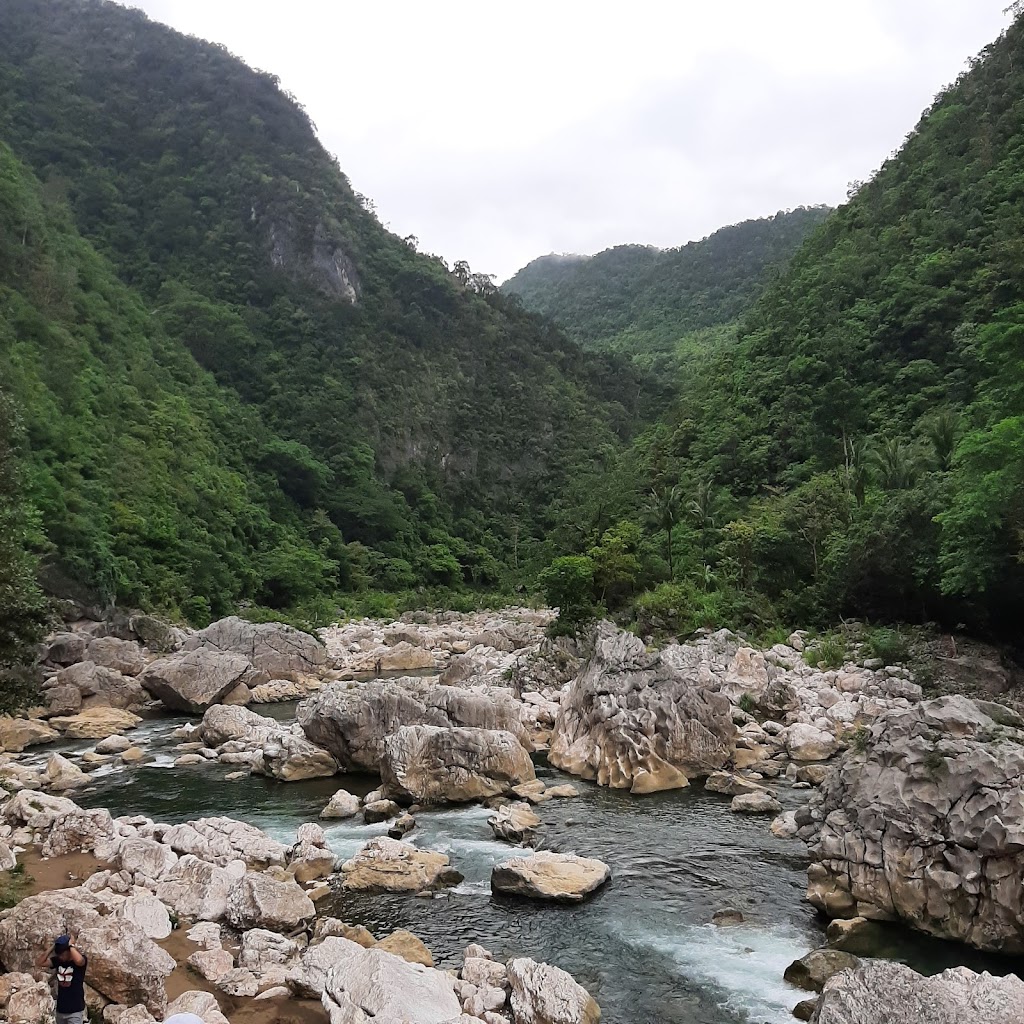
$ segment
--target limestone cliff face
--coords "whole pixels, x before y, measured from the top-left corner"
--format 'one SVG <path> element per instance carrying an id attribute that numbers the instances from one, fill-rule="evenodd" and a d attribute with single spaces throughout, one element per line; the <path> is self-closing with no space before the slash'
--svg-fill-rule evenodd
<path id="1" fill-rule="evenodd" d="M 808 872 L 810 901 L 833 917 L 863 916 L 897 920 L 934 935 L 962 941 L 983 949 L 1019 954 L 1024 945 L 1024 720 L 1004 706 L 951 695 L 883 716 L 828 777 L 809 809 L 815 823 L 808 829 L 813 862 Z"/>
<path id="2" fill-rule="evenodd" d="M 360 297 L 360 281 L 355 265 L 345 250 L 344 245 L 321 221 L 315 224 L 311 236 L 304 239 L 296 223 L 292 219 L 272 222 L 269 227 L 270 257 L 271 264 L 294 278 L 311 285 L 327 297 L 355 305 Z"/>

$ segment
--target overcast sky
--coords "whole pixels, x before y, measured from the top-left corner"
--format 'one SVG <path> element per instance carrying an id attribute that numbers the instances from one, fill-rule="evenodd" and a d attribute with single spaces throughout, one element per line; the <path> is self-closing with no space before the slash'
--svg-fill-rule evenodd
<path id="1" fill-rule="evenodd" d="M 374 200 L 379 216 L 394 232 L 418 236 L 421 248 L 505 278 L 532 258 L 552 251 L 592 253 L 626 241 L 672 246 L 702 237 L 720 226 L 803 204 L 842 202 L 850 181 L 865 178 L 901 143 L 931 99 L 1008 23 L 1007 0 L 514 0 L 137 0 L 131 4 L 180 30 L 222 43 L 252 65 L 275 73 L 304 104 L 356 189 Z"/>

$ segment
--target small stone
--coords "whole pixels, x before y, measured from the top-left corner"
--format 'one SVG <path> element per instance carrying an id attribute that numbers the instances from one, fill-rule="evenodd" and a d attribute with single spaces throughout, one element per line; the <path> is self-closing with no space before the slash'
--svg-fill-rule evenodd
<path id="1" fill-rule="evenodd" d="M 730 908 L 726 908 L 714 912 L 712 916 L 712 923 L 718 926 L 727 926 L 740 924 L 744 922 L 744 916 L 740 911 Z"/>
<path id="2" fill-rule="evenodd" d="M 782 805 L 772 794 L 767 791 L 745 793 L 734 797 L 730 805 L 730 810 L 736 813 L 767 814 L 777 814 L 782 811 Z"/>
<path id="3" fill-rule="evenodd" d="M 816 998 L 802 1000 L 793 1008 L 792 1013 L 793 1017 L 801 1021 L 811 1021 L 818 1005 L 818 1000 Z"/>
<path id="4" fill-rule="evenodd" d="M 827 980 L 842 971 L 859 967 L 861 963 L 860 959 L 852 954 L 836 949 L 822 948 L 812 951 L 789 965 L 784 973 L 784 980 L 800 988 L 810 991 L 821 992 Z"/>
<path id="5" fill-rule="evenodd" d="M 384 799 L 366 803 L 363 809 L 364 821 L 369 825 L 386 821 L 397 816 L 401 812 L 398 804 L 390 800 Z"/>

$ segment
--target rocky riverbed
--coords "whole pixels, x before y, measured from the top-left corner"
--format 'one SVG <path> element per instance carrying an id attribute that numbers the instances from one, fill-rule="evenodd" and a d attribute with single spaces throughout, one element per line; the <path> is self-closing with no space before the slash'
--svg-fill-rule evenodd
<path id="1" fill-rule="evenodd" d="M 823 1022 L 886 1020 L 848 1012 L 880 984 L 867 955 L 891 955 L 927 972 L 961 962 L 1006 974 L 1010 964 L 876 922 L 897 921 L 998 952 L 1020 939 L 1018 833 L 1024 818 L 1009 789 L 1024 732 L 1013 711 L 957 697 L 927 703 L 905 668 L 854 661 L 829 671 L 807 664 L 804 633 L 763 652 L 724 632 L 656 650 L 605 623 L 588 649 L 544 637 L 550 613 L 512 608 L 500 614 L 411 616 L 399 624 L 364 621 L 324 629 L 321 642 L 285 627 L 226 620 L 190 635 L 143 618 L 120 623 L 113 637 L 102 623 L 75 623 L 43 651 L 46 703 L 25 719 L 0 721 L 0 776 L 12 796 L 0 806 L 0 867 L 27 862 L 45 879 L 67 857 L 79 884 L 21 902 L 0 921 L 0 963 L 19 980 L 0 994 L 12 1021 L 45 998 L 33 980 L 24 978 L 30 923 L 71 916 L 94 949 L 118 943 L 97 971 L 94 999 L 107 1020 L 156 1020 L 196 982 L 186 1002 L 209 1021 L 300 1013 L 334 1021 L 538 1022 L 611 1021 L 780 1021 L 816 1013 Z M 991 989 L 969 972 L 943 981 L 952 1008 L 977 994 L 999 1019 L 1019 1004 L 1013 976 Z M 940 773 L 937 757 L 957 779 L 948 800 L 924 793 L 914 763 Z M 901 828 L 882 841 L 862 805 L 879 784 L 888 802 L 880 814 Z M 813 906 L 849 921 L 828 938 L 805 895 L 808 859 Z M 936 853 L 911 870 L 907 852 L 922 836 Z M 881 896 L 892 871 L 900 871 L 907 897 Z M 906 750 L 918 736 L 939 749 Z"/>

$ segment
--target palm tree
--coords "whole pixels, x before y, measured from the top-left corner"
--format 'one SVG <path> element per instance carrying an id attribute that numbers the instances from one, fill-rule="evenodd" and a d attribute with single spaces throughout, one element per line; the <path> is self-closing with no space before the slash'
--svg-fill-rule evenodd
<path id="1" fill-rule="evenodd" d="M 667 532 L 666 552 L 669 569 L 670 582 L 674 579 L 673 544 L 673 532 L 679 518 L 680 508 L 680 495 L 679 484 L 670 487 L 663 487 L 660 492 L 654 487 L 651 491 L 651 506 L 654 517 L 659 527 Z"/>
<path id="2" fill-rule="evenodd" d="M 925 435 L 931 444 L 936 462 L 940 470 L 944 472 L 950 469 L 958 438 L 959 424 L 959 418 L 956 412 L 948 407 L 937 412 L 925 422 Z"/>
<path id="3" fill-rule="evenodd" d="M 843 439 L 846 485 L 847 491 L 856 501 L 859 507 L 864 504 L 866 490 L 871 478 L 871 465 L 874 460 L 874 454 L 869 442 L 864 439 L 855 440 L 844 435 Z"/>
<path id="4" fill-rule="evenodd" d="M 913 450 L 901 438 L 885 438 L 873 455 L 880 483 L 886 489 L 893 490 L 906 489 L 912 487 L 917 477 L 918 467 Z"/>
<path id="5" fill-rule="evenodd" d="M 714 528 L 714 516 L 715 496 L 712 482 L 709 478 L 698 482 L 694 498 L 689 503 L 688 510 L 700 531 L 702 560 L 706 561 L 706 552 L 708 531 Z"/>

